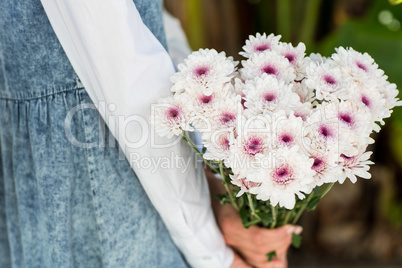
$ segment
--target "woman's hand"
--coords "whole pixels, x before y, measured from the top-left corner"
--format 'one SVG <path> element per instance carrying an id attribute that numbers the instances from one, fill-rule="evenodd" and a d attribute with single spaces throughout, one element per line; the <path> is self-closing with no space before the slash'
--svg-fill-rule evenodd
<path id="1" fill-rule="evenodd" d="M 286 225 L 272 230 L 255 226 L 252 226 L 247 229 L 243 227 L 239 213 L 229 204 L 223 206 L 215 196 L 217 194 L 224 194 L 226 191 L 220 179 L 217 179 L 213 173 L 208 170 L 206 170 L 209 185 L 212 198 L 212 205 L 217 222 L 220 227 L 226 243 L 235 250 L 235 257 L 231 268 L 253 267 L 264 268 L 287 268 L 287 251 L 291 243 L 292 233 L 300 234 L 303 229 L 299 226 Z M 272 251 L 276 251 L 276 257 L 269 262 L 266 254 Z"/>
<path id="2" fill-rule="evenodd" d="M 229 267 L 232 268 L 252 268 L 252 266 L 248 265 L 239 255 L 235 253 L 234 255 L 234 259 L 231 266 Z"/>
<path id="3" fill-rule="evenodd" d="M 291 242 L 292 233 L 294 232 L 300 234 L 303 229 L 299 226 L 286 225 L 272 230 L 255 226 L 245 229 L 243 226 L 237 211 L 230 205 L 226 205 L 221 208 L 217 218 L 218 223 L 221 228 L 224 237 L 227 244 L 231 246 L 236 252 L 242 256 L 245 261 L 253 267 L 280 268 L 287 268 L 287 259 L 286 254 Z M 268 262 L 268 258 L 266 254 L 272 251 L 275 251 L 277 256 L 272 261 Z"/>

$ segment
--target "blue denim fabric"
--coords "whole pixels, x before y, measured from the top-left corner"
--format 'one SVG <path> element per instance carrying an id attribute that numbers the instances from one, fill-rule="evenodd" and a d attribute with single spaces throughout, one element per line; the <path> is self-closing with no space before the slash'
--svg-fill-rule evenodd
<path id="1" fill-rule="evenodd" d="M 64 53 L 49 23 L 39 0 L 26 1 L 2 0 L 0 4 L 0 268 L 13 267 L 82 267 L 86 268 L 111 267 L 188 267 L 172 241 L 164 225 L 125 158 L 119 157 L 118 145 L 101 119 Z M 165 44 L 158 0 L 137 0 L 136 5 L 145 23 L 164 45 Z M 77 146 L 71 143 L 65 131 L 65 120 L 70 111 L 71 123 L 67 128 L 78 142 L 97 146 Z M 83 105 L 81 109 L 71 112 L 78 105 Z"/>

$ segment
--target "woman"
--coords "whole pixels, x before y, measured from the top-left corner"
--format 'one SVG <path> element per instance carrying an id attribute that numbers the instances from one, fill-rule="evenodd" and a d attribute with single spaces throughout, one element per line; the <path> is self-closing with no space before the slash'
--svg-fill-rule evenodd
<path id="1" fill-rule="evenodd" d="M 245 265 L 237 257 L 233 263 L 233 253 L 224 243 L 209 206 L 208 191 L 202 169 L 190 166 L 185 170 L 178 166 L 163 170 L 141 164 L 143 159 L 157 160 L 173 152 L 184 159 L 190 159 L 189 150 L 180 144 L 165 149 L 155 148 L 144 131 L 150 104 L 163 94 L 167 94 L 169 76 L 175 71 L 163 47 L 165 41 L 160 16 L 159 2 L 151 0 L 125 1 L 41 1 L 17 1 L 5 0 L 0 3 L 0 53 L 0 126 L 1 169 L 0 179 L 0 267 L 185 267 L 189 265 L 196 267 L 226 267 L 238 263 Z M 119 149 L 124 153 L 129 162 L 121 156 Z"/>

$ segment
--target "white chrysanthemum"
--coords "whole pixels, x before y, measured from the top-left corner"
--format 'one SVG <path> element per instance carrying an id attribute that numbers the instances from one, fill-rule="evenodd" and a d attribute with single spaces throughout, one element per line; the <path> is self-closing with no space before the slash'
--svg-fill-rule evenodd
<path id="1" fill-rule="evenodd" d="M 235 93 L 236 94 L 241 96 L 241 103 L 243 107 L 243 109 L 246 109 L 245 104 L 245 93 L 244 95 L 245 83 L 239 78 L 235 78 L 234 83 L 233 90 Z"/>
<path id="2" fill-rule="evenodd" d="M 370 167 L 368 166 L 375 163 L 369 160 L 372 153 L 371 151 L 366 152 L 366 146 L 359 148 L 359 153 L 354 156 L 347 156 L 343 154 L 341 156 L 343 159 L 343 176 L 338 179 L 339 183 L 343 183 L 347 177 L 354 184 L 357 180 L 356 176 L 366 179 L 370 179 L 371 175 L 368 171 Z"/>
<path id="3" fill-rule="evenodd" d="M 218 161 L 225 160 L 229 157 L 230 153 L 230 147 L 233 146 L 234 134 L 232 130 L 228 129 L 224 129 L 222 130 L 216 130 L 209 133 L 204 133 L 202 137 L 204 147 L 207 149 L 203 157 L 208 160 L 214 160 Z"/>
<path id="4" fill-rule="evenodd" d="M 231 179 L 231 183 L 236 186 L 240 187 L 240 190 L 236 196 L 237 197 L 239 197 L 250 190 L 251 188 L 260 186 L 262 184 L 249 181 L 244 177 L 240 177 L 240 176 L 236 174 L 234 175 L 229 175 Z"/>
<path id="5" fill-rule="evenodd" d="M 319 53 L 312 53 L 307 57 L 306 58 L 307 60 L 311 62 L 324 63 L 328 60 L 328 58 L 323 56 Z"/>
<path id="6" fill-rule="evenodd" d="M 269 200 L 272 206 L 276 206 L 279 202 L 279 206 L 289 209 L 293 209 L 296 202 L 295 194 L 301 199 L 305 197 L 303 193 L 307 194 L 311 193 L 314 180 L 313 177 L 315 173 L 311 168 L 314 159 L 309 159 L 307 155 L 300 153 L 298 147 L 295 146 L 291 148 L 282 148 L 275 151 L 271 151 L 265 156 L 259 155 L 260 162 L 264 163 L 264 167 L 258 175 L 251 178 L 248 177 L 249 181 L 262 184 L 258 187 L 249 188 L 250 193 L 256 194 L 257 199 L 265 201 Z"/>
<path id="7" fill-rule="evenodd" d="M 243 68 L 240 71 L 241 75 L 244 80 L 253 79 L 262 75 L 265 74 L 273 76 L 288 83 L 295 80 L 296 76 L 294 67 L 289 62 L 286 58 L 274 51 L 267 51 L 254 55 L 246 61 L 242 61 Z"/>
<path id="8" fill-rule="evenodd" d="M 277 149 L 283 147 L 291 147 L 297 145 L 300 147 L 302 145 L 303 125 L 303 121 L 301 117 L 296 117 L 291 113 L 288 117 L 282 110 L 271 115 L 272 126 L 271 129 L 273 130 L 272 141 L 272 148 Z"/>
<path id="9" fill-rule="evenodd" d="M 352 87 L 351 100 L 359 104 L 363 107 L 367 109 L 367 110 L 371 116 L 371 121 L 373 122 L 372 126 L 377 133 L 380 129 L 380 128 L 374 121 L 380 122 L 384 125 L 383 119 L 390 117 L 391 113 L 389 109 L 386 106 L 386 100 L 384 95 L 380 94 L 377 90 L 372 88 L 368 88 L 363 84 L 359 84 L 355 82 Z"/>
<path id="10" fill-rule="evenodd" d="M 202 116 L 207 116 L 211 114 L 219 103 L 231 97 L 232 95 L 230 88 L 233 86 L 229 83 L 222 86 L 219 90 L 215 90 L 211 95 L 206 95 L 201 91 L 196 91 L 190 90 L 183 93 L 178 96 L 182 98 L 182 102 L 185 103 L 187 108 L 193 117 Z"/>
<path id="11" fill-rule="evenodd" d="M 238 63 L 233 61 L 232 57 L 226 57 L 226 53 L 222 52 L 218 53 L 215 49 L 201 49 L 198 51 L 194 52 L 185 59 L 185 64 L 179 64 L 178 67 L 179 71 L 172 76 L 171 80 L 174 84 L 171 90 L 179 93 L 184 91 L 188 88 L 193 88 L 193 90 L 200 90 L 206 95 L 211 95 L 216 88 L 221 88 L 223 84 L 231 81 L 235 74 L 235 68 Z"/>
<path id="12" fill-rule="evenodd" d="M 357 143 L 356 137 L 352 131 L 340 123 L 340 119 L 331 113 L 328 113 L 326 109 L 327 105 L 320 105 L 314 110 L 310 114 L 305 123 L 304 131 L 306 137 L 303 142 L 304 148 L 307 152 L 317 152 L 322 154 L 326 152 L 331 152 L 337 155 L 344 153 L 348 155 L 352 155 L 357 153 L 357 149 L 353 146 Z"/>
<path id="13" fill-rule="evenodd" d="M 271 136 L 270 136 L 269 123 L 266 123 L 264 118 L 259 119 L 256 117 L 251 119 L 252 121 L 243 118 L 243 124 L 240 130 L 238 127 L 236 130 L 237 136 L 234 141 L 234 144 L 231 148 L 231 152 L 225 164 L 233 170 L 234 174 L 239 174 L 239 176 L 246 177 L 258 171 L 259 167 L 259 164 L 256 160 L 256 155 L 268 153 Z"/>
<path id="14" fill-rule="evenodd" d="M 324 63 L 311 62 L 306 69 L 306 84 L 308 88 L 316 90 L 316 98 L 319 100 L 327 100 L 346 99 L 348 95 L 347 89 L 350 78 L 342 72 L 340 67 L 335 64 L 332 60 L 328 60 Z"/>
<path id="15" fill-rule="evenodd" d="M 233 128 L 237 114 L 241 114 L 243 110 L 243 106 L 241 104 L 241 97 L 232 93 L 232 84 L 227 84 L 219 91 L 214 92 L 210 95 L 206 95 L 201 92 L 194 92 L 190 95 L 188 91 L 179 95 L 183 98 L 183 103 L 186 103 L 186 108 L 189 112 L 191 116 L 189 116 L 189 123 L 201 132 L 206 132 L 218 128 L 225 128 L 229 127 L 229 123 Z"/>
<path id="16" fill-rule="evenodd" d="M 361 147 L 362 145 L 366 145 L 374 142 L 369 136 L 371 133 L 374 125 L 375 125 L 371 118 L 371 116 L 369 112 L 361 106 L 354 102 L 348 101 L 343 101 L 339 102 L 333 102 L 323 106 L 325 110 L 325 116 L 328 118 L 335 118 L 339 119 L 339 123 L 340 131 L 339 131 L 342 135 L 346 135 L 350 136 L 341 139 L 348 139 L 350 143 L 351 139 L 356 143 L 357 147 Z M 352 132 L 348 133 L 348 130 Z"/>
<path id="17" fill-rule="evenodd" d="M 279 54 L 285 57 L 293 66 L 295 70 L 296 74 L 296 80 L 301 80 L 304 78 L 305 74 L 306 62 L 307 64 L 308 60 L 305 60 L 305 52 L 306 48 L 304 43 L 300 43 L 296 46 L 298 47 L 293 47 L 291 43 L 280 43 L 275 49 L 278 53 Z"/>
<path id="18" fill-rule="evenodd" d="M 313 89 L 312 89 L 308 87 L 307 86 L 305 82 L 306 81 L 305 79 L 300 82 L 293 82 L 292 85 L 292 91 L 298 94 L 301 103 L 310 103 L 310 104 L 315 100 L 314 95 L 315 95 Z"/>
<path id="19" fill-rule="evenodd" d="M 301 105 L 298 95 L 291 90 L 292 86 L 291 84 L 285 84 L 285 82 L 279 80 L 272 76 L 271 76 L 265 74 L 260 77 L 257 77 L 252 80 L 246 81 L 245 90 L 244 88 L 245 98 L 245 105 L 250 112 L 256 114 L 275 111 L 280 110 L 284 110 L 289 112 L 292 108 L 297 107 Z"/>
<path id="20" fill-rule="evenodd" d="M 355 80 L 364 82 L 366 80 L 384 80 L 383 74 L 384 74 L 383 70 L 379 69 L 378 66 L 370 55 L 366 53 L 362 54 L 363 53 L 358 52 L 351 48 L 346 48 L 341 47 L 334 49 L 337 51 L 331 57 L 336 63 L 340 65 L 347 74 L 352 76 Z"/>
<path id="21" fill-rule="evenodd" d="M 342 175 L 342 167 L 339 163 L 339 155 L 331 151 L 327 151 L 321 153 L 317 151 L 311 151 L 310 156 L 314 161 L 312 167 L 311 167 L 316 173 L 314 177 L 315 185 L 320 186 L 326 183 L 332 183 L 337 181 Z"/>
<path id="22" fill-rule="evenodd" d="M 399 93 L 399 92 L 396 87 L 396 84 L 385 81 L 385 82 L 379 85 L 378 84 L 378 89 L 381 94 L 383 94 L 384 97 L 386 101 L 385 107 L 390 110 L 397 106 L 402 106 L 402 101 L 397 97 Z"/>
<path id="23" fill-rule="evenodd" d="M 272 34 L 271 34 L 267 36 L 265 32 L 262 36 L 260 33 L 257 33 L 255 37 L 250 35 L 248 40 L 246 40 L 246 44 L 243 48 L 244 52 L 240 52 L 239 54 L 249 59 L 252 55 L 260 53 L 267 50 L 271 50 L 277 46 L 281 37 L 280 35 L 276 36 Z"/>
<path id="24" fill-rule="evenodd" d="M 309 102 L 305 102 L 300 106 L 293 108 L 293 115 L 297 117 L 299 117 L 304 121 L 306 121 L 311 112 L 313 108 L 312 109 L 312 104 Z"/>
<path id="25" fill-rule="evenodd" d="M 172 97 L 163 98 L 159 99 L 157 104 L 152 107 L 151 123 L 155 126 L 155 130 L 161 137 L 166 136 L 170 138 L 174 135 L 180 135 L 183 130 L 193 130 L 188 124 L 188 114 L 183 103 L 182 104 L 181 99 L 171 96 Z"/>
<path id="26" fill-rule="evenodd" d="M 224 129 L 228 128 L 233 129 L 235 128 L 237 123 L 237 119 L 242 116 L 243 108 L 241 101 L 241 97 L 238 95 L 232 95 L 226 99 L 221 101 L 214 106 L 214 111 L 209 114 L 209 118 L 212 124 L 212 129 Z"/>

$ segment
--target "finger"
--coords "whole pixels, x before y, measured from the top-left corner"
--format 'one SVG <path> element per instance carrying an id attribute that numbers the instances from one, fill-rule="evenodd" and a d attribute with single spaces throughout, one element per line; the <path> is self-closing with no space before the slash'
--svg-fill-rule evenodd
<path id="1" fill-rule="evenodd" d="M 261 268 L 287 268 L 287 263 L 284 262 L 280 260 L 273 260 L 269 262 L 260 263 L 254 266 L 254 267 Z"/>
<path id="2" fill-rule="evenodd" d="M 291 231 L 287 230 L 290 228 L 280 228 L 273 230 L 268 230 L 254 226 L 253 226 L 248 229 L 246 229 L 235 232 L 230 235 L 230 241 L 228 240 L 227 242 L 241 252 L 246 251 L 253 253 L 260 254 L 264 255 L 269 252 L 281 248 L 288 248 L 291 242 L 291 237 L 289 233 L 294 229 L 292 226 Z M 267 232 L 269 235 L 267 236 Z"/>
<path id="3" fill-rule="evenodd" d="M 293 233 L 297 234 L 301 234 L 302 230 L 304 229 L 300 226 L 286 225 L 273 230 L 265 230 L 261 231 L 262 238 L 260 239 L 267 241 L 273 241 L 277 243 L 271 243 L 272 246 L 279 248 L 279 247 L 288 246 L 291 244 L 292 236 Z"/>
<path id="4" fill-rule="evenodd" d="M 266 241 L 278 241 L 286 239 L 291 235 L 294 229 L 294 227 L 292 226 L 284 226 L 276 229 L 268 229 L 257 227 L 256 231 L 255 232 L 261 235 L 261 239 L 265 240 Z"/>
<path id="5" fill-rule="evenodd" d="M 234 259 L 232 264 L 231 267 L 232 268 L 253 268 L 249 265 L 235 253 L 234 255 Z"/>
<path id="6" fill-rule="evenodd" d="M 281 251 L 283 250 L 278 250 L 276 255 L 276 259 L 281 260 L 285 262 L 287 261 L 287 250 L 285 249 L 286 250 Z"/>
<path id="7" fill-rule="evenodd" d="M 254 246 L 257 247 L 257 252 L 263 252 L 268 253 L 268 252 L 276 250 L 280 248 L 286 248 L 290 246 L 291 242 L 291 237 L 290 235 L 286 235 L 275 237 L 273 237 L 267 238 L 262 235 L 257 235 L 255 240 L 256 242 Z"/>

